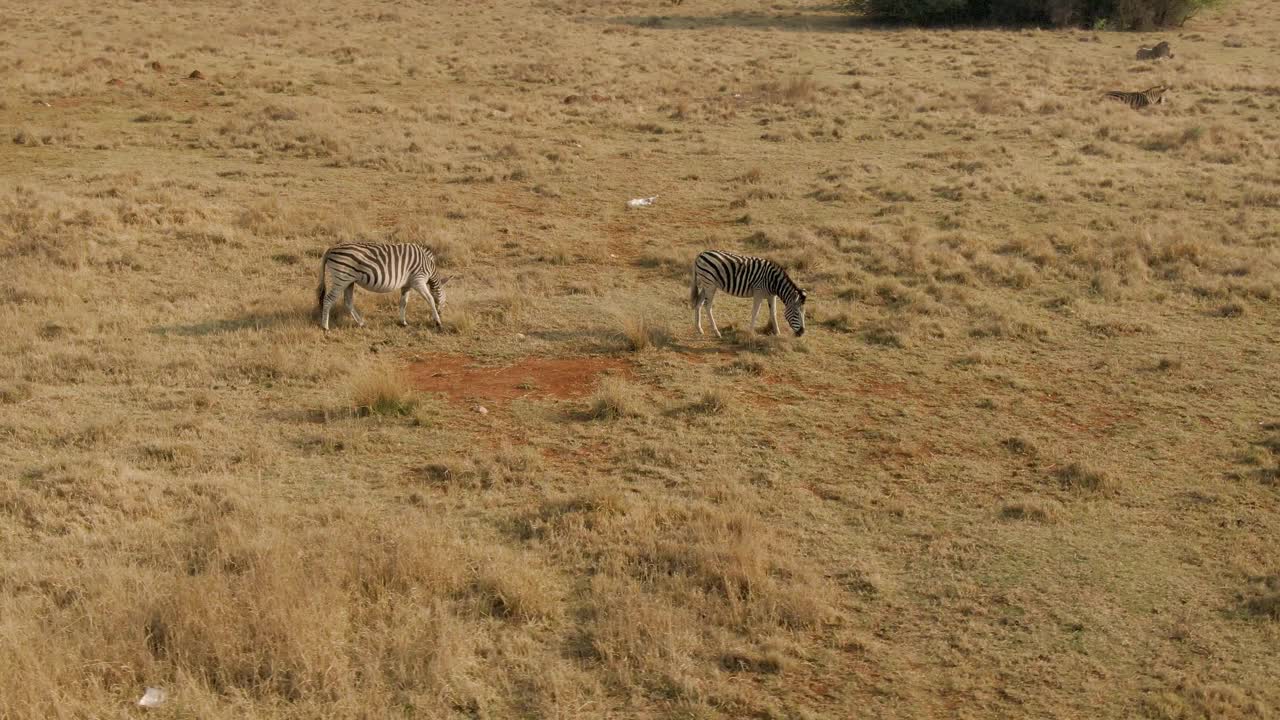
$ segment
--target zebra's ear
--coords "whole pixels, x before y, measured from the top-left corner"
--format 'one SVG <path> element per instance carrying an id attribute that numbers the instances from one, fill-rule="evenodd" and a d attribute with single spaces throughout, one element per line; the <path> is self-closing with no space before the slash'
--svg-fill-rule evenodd
<path id="1" fill-rule="evenodd" d="M 803 304 L 807 301 L 808 295 L 806 291 L 801 290 L 799 294 L 801 304 Z"/>

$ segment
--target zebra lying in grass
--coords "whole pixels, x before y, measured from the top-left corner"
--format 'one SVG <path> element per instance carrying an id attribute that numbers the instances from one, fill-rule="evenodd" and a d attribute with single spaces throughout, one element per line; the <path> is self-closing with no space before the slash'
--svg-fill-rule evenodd
<path id="1" fill-rule="evenodd" d="M 1106 98 L 1120 101 L 1135 109 L 1141 109 L 1152 105 L 1165 103 L 1165 94 L 1170 90 L 1167 86 L 1159 85 L 1141 92 L 1109 91 L 1104 94 Z"/>
<path id="2" fill-rule="evenodd" d="M 705 305 L 711 326 L 717 337 L 722 337 L 713 314 L 713 300 L 718 289 L 736 297 L 753 297 L 754 301 L 750 327 L 754 330 L 761 303 L 767 299 L 772 331 L 776 334 L 781 334 L 777 320 L 775 298 L 781 298 L 785 306 L 784 315 L 797 338 L 805 334 L 805 309 L 806 295 L 779 265 L 767 259 L 709 250 L 698 255 L 693 265 L 690 298 L 698 333 L 703 334 L 701 308 Z"/>
<path id="3" fill-rule="evenodd" d="M 445 287 L 449 278 L 437 275 L 436 260 L 431 250 L 422 246 L 410 244 L 345 244 L 328 248 L 322 259 L 317 296 L 321 327 L 328 332 L 331 308 L 340 295 L 344 295 L 344 302 L 351 316 L 360 327 L 366 325 L 354 304 L 354 292 L 356 284 L 372 292 L 383 293 L 400 290 L 400 325 L 408 326 L 406 314 L 409 291 L 417 291 L 429 304 L 437 329 L 442 326 L 440 313 L 445 303 Z M 326 291 L 326 275 L 333 282 Z"/>
<path id="4" fill-rule="evenodd" d="M 1173 58 L 1170 45 L 1167 41 L 1162 41 L 1153 47 L 1140 46 L 1136 54 L 1136 60 L 1153 60 L 1163 58 Z"/>

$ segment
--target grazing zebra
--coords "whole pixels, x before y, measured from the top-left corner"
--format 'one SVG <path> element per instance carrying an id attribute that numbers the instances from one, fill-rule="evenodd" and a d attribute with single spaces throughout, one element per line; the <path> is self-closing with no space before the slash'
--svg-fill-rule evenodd
<path id="1" fill-rule="evenodd" d="M 702 334 L 701 308 L 705 305 L 714 332 L 721 337 L 713 312 L 713 300 L 718 289 L 736 297 L 754 297 L 754 302 L 750 325 L 754 331 L 761 303 L 767 298 L 772 332 L 780 334 L 776 313 L 775 298 L 781 298 L 785 306 L 784 315 L 797 338 L 805 333 L 805 310 L 806 294 L 778 264 L 766 259 L 711 250 L 699 254 L 693 263 L 690 297 L 696 328 Z"/>
<path id="2" fill-rule="evenodd" d="M 445 286 L 449 278 L 437 275 L 436 260 L 431 250 L 423 246 L 410 244 L 345 244 L 329 248 L 323 255 L 317 292 L 321 326 L 328 332 L 330 312 L 339 295 L 345 295 L 344 302 L 352 318 L 362 328 L 365 324 L 354 303 L 354 291 L 356 285 L 376 293 L 383 293 L 400 290 L 400 325 L 407 326 L 406 309 L 410 291 L 417 291 L 429 304 L 437 328 L 441 327 L 440 313 L 445 303 Z M 326 274 L 333 282 L 326 292 Z"/>
<path id="3" fill-rule="evenodd" d="M 1140 92 L 1109 91 L 1105 94 L 1106 98 L 1117 100 L 1126 104 L 1134 109 L 1139 109 L 1156 104 L 1161 104 L 1165 102 L 1165 96 L 1169 89 L 1167 86 L 1159 85 Z"/>
<path id="4" fill-rule="evenodd" d="M 1153 60 L 1167 57 L 1168 58 L 1173 58 L 1170 45 L 1166 40 L 1161 42 L 1150 48 L 1141 45 L 1136 54 L 1136 60 Z"/>

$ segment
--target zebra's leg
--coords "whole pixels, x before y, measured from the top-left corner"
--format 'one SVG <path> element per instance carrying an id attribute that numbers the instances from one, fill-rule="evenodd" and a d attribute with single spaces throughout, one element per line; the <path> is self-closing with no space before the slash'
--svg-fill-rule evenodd
<path id="1" fill-rule="evenodd" d="M 776 296 L 771 294 L 768 298 L 769 322 L 770 322 L 768 330 L 772 335 L 780 335 L 780 330 L 776 313 Z"/>
<path id="2" fill-rule="evenodd" d="M 362 317 L 356 308 L 354 299 L 355 283 L 347 286 L 344 293 L 344 303 L 349 313 L 358 326 L 364 327 L 365 323 Z"/>
<path id="3" fill-rule="evenodd" d="M 695 289 L 695 299 L 693 303 L 694 323 L 700 335 L 704 335 L 702 320 L 702 308 L 704 301 L 702 294 Z"/>
<path id="4" fill-rule="evenodd" d="M 401 294 L 399 306 L 400 310 L 400 318 L 399 323 L 402 327 L 408 325 L 407 320 L 407 305 L 411 288 L 406 287 L 401 289 Z"/>
<path id="5" fill-rule="evenodd" d="M 718 338 L 722 337 L 715 318 L 713 309 L 714 301 L 714 297 L 716 292 L 715 288 L 709 288 L 705 294 L 705 305 L 712 329 Z"/>
<path id="6" fill-rule="evenodd" d="M 442 322 L 434 299 L 430 293 L 425 281 L 420 280 L 414 283 L 412 287 L 425 299 L 429 306 L 437 329 L 442 329 Z"/>
<path id="7" fill-rule="evenodd" d="M 756 294 L 753 299 L 753 308 L 749 327 L 751 332 L 754 334 L 756 330 L 756 325 L 760 306 L 764 298 L 758 294 Z"/>
<path id="8" fill-rule="evenodd" d="M 322 301 L 321 312 L 321 326 L 327 332 L 330 328 L 330 315 L 332 307 L 345 290 L 345 286 L 339 284 L 335 284 L 330 286 Z"/>

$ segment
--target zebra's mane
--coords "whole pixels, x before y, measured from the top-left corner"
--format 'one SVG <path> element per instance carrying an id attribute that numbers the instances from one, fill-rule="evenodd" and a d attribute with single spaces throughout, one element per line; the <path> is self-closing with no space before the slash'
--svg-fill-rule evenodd
<path id="1" fill-rule="evenodd" d="M 779 272 L 781 286 L 777 288 L 775 294 L 784 299 L 784 302 L 788 302 L 792 299 L 798 298 L 803 303 L 806 298 L 806 294 L 790 276 L 786 269 L 774 262 Z"/>

